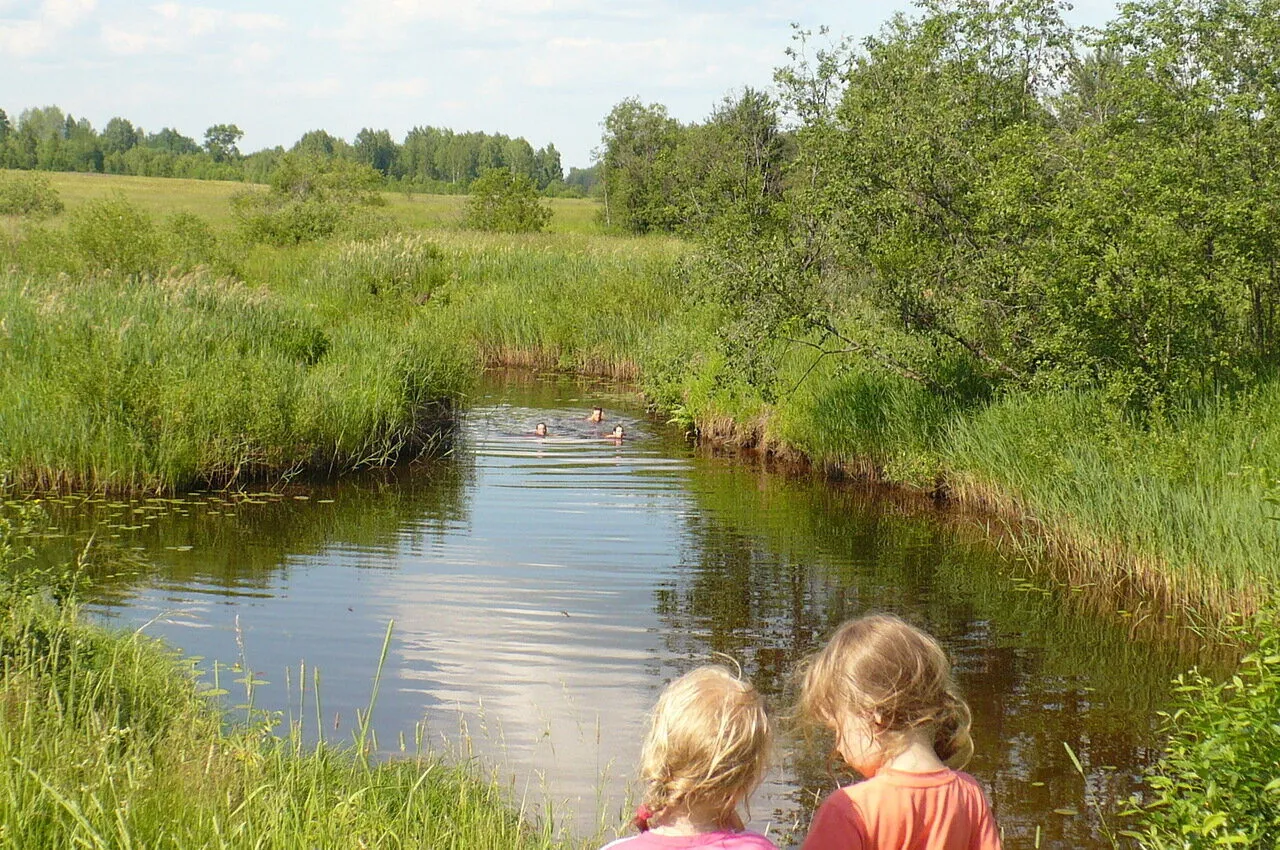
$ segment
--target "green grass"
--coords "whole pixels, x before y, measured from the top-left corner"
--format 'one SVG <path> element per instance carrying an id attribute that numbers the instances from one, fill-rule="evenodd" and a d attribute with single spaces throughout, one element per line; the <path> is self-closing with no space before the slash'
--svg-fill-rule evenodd
<path id="1" fill-rule="evenodd" d="M 89 201 L 120 193 L 129 201 L 154 217 L 163 218 L 178 212 L 189 212 L 200 216 L 220 230 L 229 230 L 233 225 L 229 198 L 247 188 L 246 184 L 235 182 L 55 172 L 46 173 L 66 207 L 66 212 L 51 221 L 54 226 L 61 225 L 69 214 Z M 387 191 L 382 194 L 387 202 L 386 210 L 404 227 L 412 229 L 458 229 L 461 225 L 467 195 L 435 195 Z M 599 233 L 601 229 L 597 216 L 600 205 L 590 199 L 548 198 L 543 200 L 553 212 L 547 229 L 551 232 Z"/>
<path id="2" fill-rule="evenodd" d="M 6 317 L 0 348 L 0 466 L 9 482 L 24 488 L 77 488 L 155 491 L 201 483 L 224 484 L 299 471 L 334 472 L 397 459 L 430 448 L 438 426 L 469 383 L 472 367 L 447 337 L 438 333 L 433 317 L 399 294 L 372 295 L 351 277 L 335 278 L 315 301 L 290 300 L 269 291 L 199 272 L 175 277 L 121 281 L 111 277 L 35 280 L 16 274 L 0 275 L 0 312 Z"/>
<path id="3" fill-rule="evenodd" d="M 357 746 L 305 745 L 299 727 L 277 738 L 266 720 L 227 729 L 226 721 L 183 663 L 159 643 L 135 634 L 106 631 L 46 602 L 8 597 L 0 615 L 0 719 L 0 846 L 19 848 L 281 848 L 425 848 L 467 850 L 547 850 L 563 846 L 549 826 L 537 827 L 532 812 L 521 811 L 493 780 L 465 762 L 450 762 L 414 749 L 386 762 L 371 760 Z"/>

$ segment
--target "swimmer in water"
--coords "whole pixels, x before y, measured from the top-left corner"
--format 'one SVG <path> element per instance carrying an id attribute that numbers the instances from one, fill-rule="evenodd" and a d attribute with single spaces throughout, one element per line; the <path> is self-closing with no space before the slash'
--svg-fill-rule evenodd
<path id="1" fill-rule="evenodd" d="M 538 422 L 535 428 L 534 435 L 540 437 L 546 437 L 548 434 L 546 423 Z"/>
<path id="2" fill-rule="evenodd" d="M 598 423 L 604 420 L 603 409 L 600 407 L 593 407 L 591 414 L 587 417 L 587 421 L 594 423 Z"/>
<path id="3" fill-rule="evenodd" d="M 611 436 L 615 441 L 621 441 L 625 435 L 623 426 L 621 424 L 614 426 Z"/>

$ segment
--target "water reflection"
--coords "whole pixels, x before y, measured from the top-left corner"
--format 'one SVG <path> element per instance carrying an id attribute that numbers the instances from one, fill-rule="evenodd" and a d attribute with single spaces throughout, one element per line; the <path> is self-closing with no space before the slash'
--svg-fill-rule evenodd
<path id="1" fill-rule="evenodd" d="M 463 725 L 472 744 L 539 807 L 544 796 L 575 813 L 569 824 L 584 834 L 619 822 L 647 711 L 665 680 L 722 652 L 737 661 L 778 709 L 788 707 L 793 666 L 842 619 L 872 609 L 897 611 L 931 629 L 953 653 L 974 711 L 978 755 L 970 768 L 990 790 L 1010 846 L 1029 846 L 1039 826 L 1042 847 L 1102 847 L 1091 805 L 1129 792 L 1134 774 L 1151 759 L 1149 725 L 1170 673 L 1187 663 L 1174 650 L 1133 640 L 1122 621 L 1074 614 L 1069 593 L 1029 584 L 962 523 L 862 491 L 824 487 L 693 454 L 676 438 L 598 388 L 553 381 L 496 383 L 474 401 L 452 459 L 328 487 L 256 495 L 194 494 L 173 502 L 69 501 L 52 506 L 70 536 L 48 540 L 50 558 L 80 547 L 91 528 L 120 550 L 142 549 L 150 564 L 141 573 L 103 584 L 98 611 L 165 636 L 189 652 L 230 661 L 241 653 L 271 681 L 254 699 L 304 723 L 307 734 L 346 738 L 367 696 L 388 619 L 397 625 L 374 722 L 382 747 L 393 748 L 397 733 L 424 719 L 435 740 L 457 746 Z M 835 784 L 821 740 L 797 745 L 753 803 L 756 829 L 805 821 L 815 799 Z M 322 671 L 320 723 L 312 699 L 297 690 L 301 661 Z M 620 421 L 628 434 L 621 444 L 603 437 Z M 1081 759 L 1088 780 L 1076 773 L 1063 742 Z M 598 402 L 607 420 L 589 423 L 585 414 Z M 547 422 L 550 437 L 534 437 L 536 423 Z"/>

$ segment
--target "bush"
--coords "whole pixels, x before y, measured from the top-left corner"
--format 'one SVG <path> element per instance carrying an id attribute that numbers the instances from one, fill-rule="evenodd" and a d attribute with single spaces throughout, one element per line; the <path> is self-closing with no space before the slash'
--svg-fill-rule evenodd
<path id="1" fill-rule="evenodd" d="M 551 216 L 550 209 L 541 203 L 534 185 L 528 178 L 505 169 L 489 169 L 472 183 L 465 215 L 465 225 L 473 229 L 504 232 L 534 232 L 542 230 Z"/>
<path id="2" fill-rule="evenodd" d="M 164 239 L 168 255 L 175 266 L 182 271 L 189 271 L 202 267 L 222 269 L 226 264 L 219 250 L 218 239 L 208 222 L 194 213 L 183 211 L 171 215 L 165 223 Z"/>
<path id="3" fill-rule="evenodd" d="M 381 176 L 369 166 L 337 159 L 331 160 L 287 154 L 282 158 L 271 178 L 269 192 L 247 190 L 232 197 L 232 213 L 242 234 L 248 241 L 279 245 L 288 245 L 325 239 L 342 232 L 370 236 L 388 228 L 369 212 L 369 208 L 386 204 L 378 189 L 383 185 Z"/>
<path id="4" fill-rule="evenodd" d="M 72 213 L 68 228 L 72 241 L 89 268 L 127 276 L 156 273 L 161 266 L 162 244 L 154 222 L 149 215 L 135 207 L 120 194 L 110 197 L 91 201 Z"/>
<path id="5" fill-rule="evenodd" d="M 1272 615 L 1261 623 L 1261 639 L 1230 679 L 1217 684 L 1195 669 L 1175 680 L 1177 703 L 1173 710 L 1162 714 L 1168 739 L 1163 758 L 1146 781 L 1153 795 L 1138 811 L 1141 828 L 1124 833 L 1151 850 L 1226 846 L 1280 847 L 1280 713 L 1280 627 Z"/>
<path id="6" fill-rule="evenodd" d="M 32 218 L 41 219 L 57 215 L 63 211 L 64 205 L 47 175 L 31 172 L 0 173 L 0 215 L 28 216 Z"/>

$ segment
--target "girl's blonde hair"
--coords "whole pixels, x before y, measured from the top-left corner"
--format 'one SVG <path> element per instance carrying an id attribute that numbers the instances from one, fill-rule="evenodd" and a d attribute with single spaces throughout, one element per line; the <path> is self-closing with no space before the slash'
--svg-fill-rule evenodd
<path id="1" fill-rule="evenodd" d="M 644 804 L 654 816 L 672 807 L 711 805 L 720 819 L 727 819 L 761 782 L 768 765 L 772 743 L 772 731 L 762 698 L 752 685 L 720 666 L 703 666 L 692 671 L 669 684 L 656 704 L 643 748 L 640 775 L 645 784 Z"/>
<path id="2" fill-rule="evenodd" d="M 909 733 L 925 729 L 932 737 L 935 752 L 942 761 L 953 768 L 963 767 L 973 754 L 970 710 L 958 691 L 946 653 L 933 637 L 893 615 L 875 614 L 848 621 L 838 628 L 824 647 L 807 661 L 802 672 L 800 714 L 835 730 L 849 715 L 865 719 L 885 759 L 902 753 Z"/>

